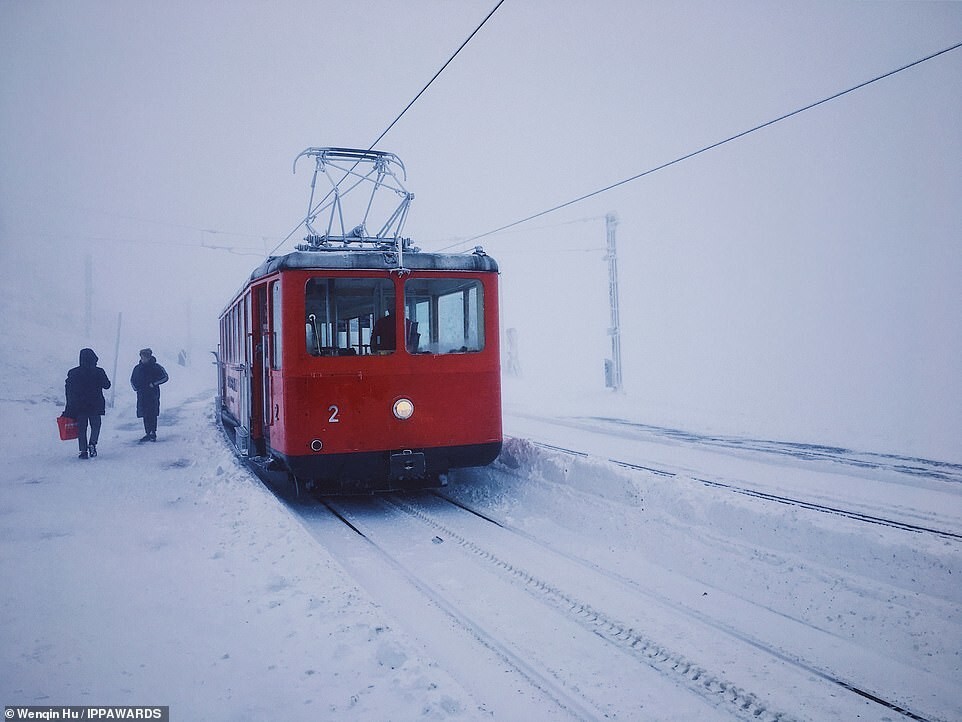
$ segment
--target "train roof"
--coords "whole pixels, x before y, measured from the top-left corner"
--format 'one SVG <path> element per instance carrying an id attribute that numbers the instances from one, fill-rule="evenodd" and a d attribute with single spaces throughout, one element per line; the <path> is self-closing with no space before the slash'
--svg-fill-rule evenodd
<path id="1" fill-rule="evenodd" d="M 431 253 L 411 250 L 403 253 L 400 264 L 398 252 L 391 250 L 376 250 L 344 249 L 346 250 L 296 251 L 281 256 L 269 257 L 252 272 L 249 280 L 253 281 L 279 271 L 295 269 L 308 270 L 387 270 L 396 269 L 489 272 L 498 272 L 499 268 L 496 261 L 479 249 L 469 254 Z"/>

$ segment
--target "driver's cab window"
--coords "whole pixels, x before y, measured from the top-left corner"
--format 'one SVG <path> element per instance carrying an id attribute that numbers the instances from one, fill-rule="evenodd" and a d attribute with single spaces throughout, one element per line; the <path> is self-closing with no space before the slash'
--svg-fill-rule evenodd
<path id="1" fill-rule="evenodd" d="M 305 323 L 307 352 L 313 356 L 346 356 L 390 353 L 395 349 L 387 346 L 385 335 L 379 331 L 386 325 L 385 319 L 393 319 L 395 300 L 394 286 L 389 278 L 353 278 L 331 277 L 310 279 L 306 284 Z"/>
<path id="2" fill-rule="evenodd" d="M 409 351 L 413 353 L 448 354 L 478 352 L 484 349 L 484 318 L 483 287 L 480 281 L 472 279 L 419 279 L 406 280 L 404 288 L 406 327 Z"/>

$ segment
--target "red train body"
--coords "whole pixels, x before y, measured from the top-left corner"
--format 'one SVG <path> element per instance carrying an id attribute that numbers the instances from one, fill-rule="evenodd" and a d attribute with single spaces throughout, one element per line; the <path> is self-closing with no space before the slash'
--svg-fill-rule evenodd
<path id="1" fill-rule="evenodd" d="M 450 468 L 485 465 L 496 459 L 502 445 L 497 263 L 482 252 L 462 254 L 403 253 L 403 265 L 395 250 L 308 249 L 269 259 L 254 272 L 220 317 L 219 402 L 221 419 L 241 454 L 266 460 L 286 472 L 297 488 L 333 492 L 357 492 L 438 486 Z"/>

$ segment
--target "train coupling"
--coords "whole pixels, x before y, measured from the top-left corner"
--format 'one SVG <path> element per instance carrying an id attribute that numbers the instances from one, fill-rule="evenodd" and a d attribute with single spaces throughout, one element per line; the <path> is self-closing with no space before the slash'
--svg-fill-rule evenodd
<path id="1" fill-rule="evenodd" d="M 390 459 L 390 480 L 403 480 L 424 478 L 426 471 L 426 464 L 424 452 L 417 452 L 410 450 L 405 450 L 400 452 L 391 454 Z"/>

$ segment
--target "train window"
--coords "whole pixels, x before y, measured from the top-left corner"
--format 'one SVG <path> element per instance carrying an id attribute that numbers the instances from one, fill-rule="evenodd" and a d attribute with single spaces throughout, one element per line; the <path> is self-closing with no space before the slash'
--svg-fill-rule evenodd
<path id="1" fill-rule="evenodd" d="M 478 352 L 484 348 L 483 288 L 480 281 L 471 279 L 431 279 L 419 278 L 406 281 L 404 289 L 406 322 L 409 328 L 409 350 L 415 353 L 444 354 Z"/>
<path id="2" fill-rule="evenodd" d="M 271 351 L 271 367 L 277 369 L 281 368 L 283 359 L 282 351 L 284 347 L 283 340 L 281 334 L 283 327 L 281 324 L 281 310 L 283 307 L 281 304 L 281 284 L 275 281 L 271 285 L 271 309 L 272 315 L 271 319 L 272 331 L 274 335 Z"/>
<path id="3" fill-rule="evenodd" d="M 393 316 L 395 305 L 395 290 L 390 278 L 330 278 L 311 278 L 306 285 L 306 350 L 312 356 L 334 356 L 380 354 L 389 354 L 395 350 Z"/>
<path id="4" fill-rule="evenodd" d="M 240 309 L 239 304 L 235 304 L 231 310 L 232 326 L 232 342 L 231 346 L 232 362 L 237 363 L 241 360 L 239 351 L 242 335 L 241 326 Z"/>
<path id="5" fill-rule="evenodd" d="M 252 297 L 250 292 L 245 295 L 244 302 L 244 320 L 243 331 L 244 337 L 242 343 L 242 352 L 239 361 L 244 362 L 249 364 L 253 358 L 253 335 L 251 331 L 253 328 L 252 305 Z"/>

